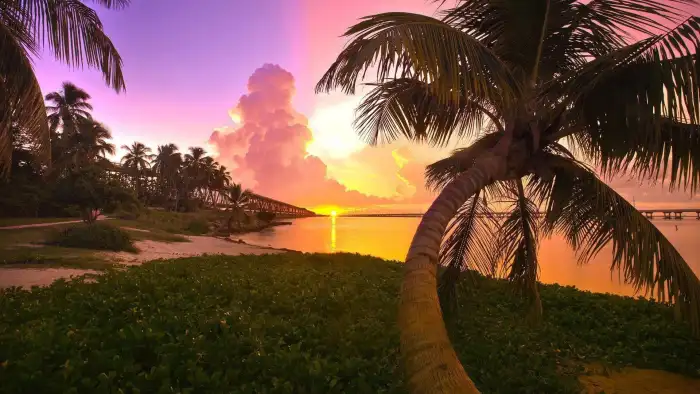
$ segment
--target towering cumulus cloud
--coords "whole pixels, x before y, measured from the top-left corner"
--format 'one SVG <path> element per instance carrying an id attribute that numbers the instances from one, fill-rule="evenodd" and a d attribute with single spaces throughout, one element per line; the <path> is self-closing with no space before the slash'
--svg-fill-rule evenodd
<path id="1" fill-rule="evenodd" d="M 218 152 L 218 160 L 231 168 L 234 180 L 262 195 L 298 205 L 312 207 L 322 205 L 358 206 L 387 203 L 386 199 L 366 195 L 356 191 L 349 191 L 337 181 L 327 178 L 326 165 L 317 157 L 308 155 L 306 147 L 312 140 L 312 134 L 306 118 L 292 107 L 291 101 L 295 91 L 293 75 L 277 65 L 265 64 L 254 72 L 248 82 L 248 93 L 242 96 L 236 106 L 230 112 L 236 126 L 217 130 L 210 137 L 209 142 Z"/>

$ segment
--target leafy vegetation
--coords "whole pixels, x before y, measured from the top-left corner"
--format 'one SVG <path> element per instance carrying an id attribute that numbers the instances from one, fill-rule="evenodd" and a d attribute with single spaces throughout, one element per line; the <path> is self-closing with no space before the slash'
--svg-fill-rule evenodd
<path id="1" fill-rule="evenodd" d="M 49 244 L 65 247 L 115 251 L 123 251 L 136 252 L 132 239 L 128 232 L 117 227 L 104 223 L 95 223 L 95 224 L 70 227 L 56 234 L 54 238 L 48 241 Z"/>
<path id="2" fill-rule="evenodd" d="M 395 323 L 402 266 L 374 258 L 348 254 L 325 255 L 290 253 L 282 255 L 228 257 L 216 256 L 154 262 L 122 271 L 109 271 L 91 284 L 79 280 L 29 292 L 16 289 L 0 292 L 0 382 L 0 392 L 52 392 L 70 390 L 80 393 L 126 391 L 157 392 L 161 390 L 211 392 L 404 393 L 405 389 L 398 357 L 398 330 Z M 577 378 L 582 364 L 597 361 L 612 367 L 627 365 L 668 370 L 697 377 L 700 366 L 700 341 L 692 337 L 688 326 L 674 321 L 670 307 L 650 301 L 582 292 L 559 286 L 541 286 L 542 302 L 549 312 L 537 328 L 523 321 L 522 301 L 513 295 L 510 283 L 477 277 L 474 286 L 459 286 L 458 318 L 451 320 L 450 332 L 459 356 L 480 389 L 485 393 L 508 392 L 531 393 L 579 393 Z"/>

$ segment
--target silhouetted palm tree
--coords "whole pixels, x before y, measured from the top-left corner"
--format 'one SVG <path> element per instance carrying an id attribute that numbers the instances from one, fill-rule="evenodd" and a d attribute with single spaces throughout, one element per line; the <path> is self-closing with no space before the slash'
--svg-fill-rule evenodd
<path id="1" fill-rule="evenodd" d="M 225 197 L 227 200 L 230 207 L 231 213 L 228 223 L 228 228 L 230 232 L 232 229 L 231 223 L 235 220 L 237 225 L 237 229 L 241 229 L 241 218 L 245 213 L 245 209 L 249 203 L 249 198 L 250 190 L 244 189 L 240 183 L 232 183 L 225 191 Z"/>
<path id="2" fill-rule="evenodd" d="M 69 164 L 75 167 L 85 166 L 99 161 L 100 157 L 104 158 L 108 154 L 115 155 L 115 145 L 107 141 L 112 138 L 110 131 L 101 123 L 91 120 L 81 120 L 77 126 L 75 131 L 62 137 L 62 144 L 64 147 L 64 152 L 57 159 L 57 163 Z M 60 168 L 66 166 L 59 164 Z"/>
<path id="3" fill-rule="evenodd" d="M 63 133 L 71 133 L 76 132 L 78 123 L 92 119 L 91 112 L 93 108 L 88 101 L 91 97 L 88 93 L 69 82 L 64 82 L 61 91 L 52 92 L 46 95 L 46 99 L 51 105 L 46 106 L 50 132 L 55 133 L 60 128 Z"/>
<path id="4" fill-rule="evenodd" d="M 206 156 L 206 151 L 200 147 L 189 147 L 189 154 L 185 154 L 185 172 L 187 175 L 186 184 L 188 189 L 194 189 L 195 192 L 200 192 L 203 184 L 205 160 Z"/>
<path id="5" fill-rule="evenodd" d="M 218 198 L 230 184 L 232 179 L 230 174 L 225 166 L 221 165 L 216 168 L 212 182 L 210 186 L 214 192 L 214 197 L 212 202 L 215 208 L 216 207 Z"/>
<path id="6" fill-rule="evenodd" d="M 32 60 L 45 47 L 60 61 L 72 67 L 87 66 L 101 71 L 107 84 L 119 92 L 125 87 L 122 71 L 122 60 L 116 49 L 103 30 L 102 24 L 97 14 L 93 9 L 79 1 L 52 1 L 44 0 L 28 1 L 0 0 L 0 77 L 0 172 L 6 173 L 11 153 L 10 126 L 14 122 L 30 132 L 40 152 L 48 152 L 50 138 L 43 95 L 33 69 Z M 129 4 L 129 0 L 92 0 L 107 8 L 122 8 Z"/>
<path id="7" fill-rule="evenodd" d="M 138 142 L 134 142 L 131 146 L 123 145 L 122 148 L 126 150 L 126 154 L 122 157 L 122 166 L 131 174 L 137 196 L 141 197 L 141 179 L 145 170 L 150 168 L 150 161 L 155 157 L 151 153 L 151 149 L 147 147 L 142 143 Z"/>
<path id="8" fill-rule="evenodd" d="M 177 195 L 176 184 L 176 180 L 182 164 L 182 156 L 175 144 L 170 143 L 168 144 L 159 146 L 158 151 L 153 162 L 153 169 L 158 177 L 161 187 L 161 192 L 167 197 L 172 191 Z"/>
<path id="9" fill-rule="evenodd" d="M 655 292 L 659 299 L 675 302 L 697 333 L 700 326 L 700 282 L 674 247 L 649 220 L 571 154 L 565 145 L 607 174 L 627 174 L 648 180 L 667 180 L 671 188 L 685 188 L 694 193 L 700 184 L 700 75 L 696 56 L 700 38 L 700 19 L 674 7 L 696 5 L 694 0 L 591 0 L 539 0 L 517 1 L 464 0 L 438 18 L 408 13 L 387 13 L 367 17 L 346 32 L 352 39 L 317 85 L 317 92 L 339 88 L 350 94 L 368 69 L 376 70 L 374 87 L 358 108 L 357 131 L 371 143 L 391 141 L 399 137 L 440 145 L 462 137 L 477 137 L 474 143 L 428 168 L 428 181 L 441 192 L 424 216 L 407 254 L 399 315 L 402 349 L 410 392 L 477 393 L 449 342 L 437 296 L 436 266 L 439 262 L 450 267 L 440 284 L 448 295 L 458 272 L 467 267 L 491 273 L 494 262 L 504 262 L 505 275 L 530 301 L 535 318 L 541 311 L 537 281 L 538 272 L 537 249 L 539 236 L 556 232 L 563 234 L 585 263 L 606 245 L 613 244 L 613 269 L 620 269 L 628 283 Z M 497 223 L 476 220 L 478 213 L 488 214 L 493 200 L 510 200 L 508 218 Z M 546 212 L 542 219 L 535 213 L 541 207 Z M 443 235 L 448 237 L 440 254 Z"/>

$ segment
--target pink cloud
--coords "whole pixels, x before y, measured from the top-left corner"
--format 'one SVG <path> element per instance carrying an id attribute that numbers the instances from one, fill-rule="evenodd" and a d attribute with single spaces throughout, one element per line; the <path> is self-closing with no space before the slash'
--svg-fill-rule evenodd
<path id="1" fill-rule="evenodd" d="M 237 127 L 213 131 L 208 142 L 216 148 L 220 162 L 231 167 L 234 180 L 262 195 L 303 206 L 333 205 L 358 206 L 387 203 L 392 200 L 348 190 L 337 181 L 328 178 L 326 165 L 318 157 L 307 155 L 306 146 L 312 139 L 312 134 L 307 125 L 307 119 L 293 108 L 291 103 L 295 92 L 293 75 L 277 65 L 265 64 L 254 72 L 248 82 L 248 93 L 242 96 L 232 112 L 240 117 L 241 122 Z"/>

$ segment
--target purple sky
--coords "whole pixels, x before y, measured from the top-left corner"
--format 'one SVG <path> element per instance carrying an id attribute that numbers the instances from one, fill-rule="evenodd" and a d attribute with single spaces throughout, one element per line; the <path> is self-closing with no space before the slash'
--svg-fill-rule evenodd
<path id="1" fill-rule="evenodd" d="M 256 68 L 267 62 L 280 63 L 294 74 L 298 70 L 299 64 L 294 55 L 290 35 L 294 29 L 293 23 L 299 20 L 293 1 L 266 0 L 244 1 L 218 0 L 135 0 L 129 8 L 120 11 L 98 10 L 106 31 L 122 55 L 128 91 L 119 95 L 105 86 L 98 71 L 88 70 L 71 70 L 54 60 L 48 53 L 36 62 L 36 70 L 42 89 L 46 92 L 58 89 L 62 81 L 69 80 L 92 94 L 95 116 L 112 130 L 119 144 L 138 139 L 150 145 L 167 142 L 171 137 L 184 148 L 189 145 L 203 145 L 213 129 L 231 122 L 226 112 L 245 91 L 247 79 Z"/>

